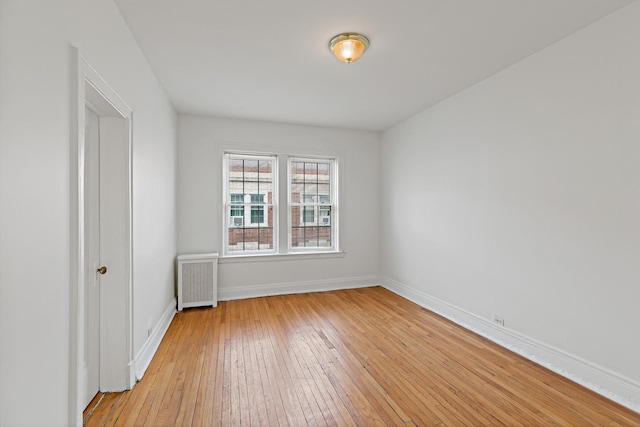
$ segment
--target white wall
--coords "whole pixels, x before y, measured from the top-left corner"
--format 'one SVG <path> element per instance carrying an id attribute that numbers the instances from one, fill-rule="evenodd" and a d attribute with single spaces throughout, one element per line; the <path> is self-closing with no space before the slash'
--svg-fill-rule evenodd
<path id="1" fill-rule="evenodd" d="M 0 425 L 63 424 L 67 421 L 67 391 L 69 288 L 69 157 L 70 122 L 69 113 L 70 91 L 69 49 L 66 43 L 69 21 L 64 10 L 71 2 L 48 2 L 4 1 L 0 3 L 0 293 Z M 35 396 L 48 396 L 41 400 Z"/>
<path id="2" fill-rule="evenodd" d="M 177 117 L 173 108 L 116 7 L 111 0 L 80 1 L 80 9 L 77 15 L 80 26 L 79 36 L 75 40 L 83 56 L 133 109 L 133 310 L 134 314 L 133 353 L 137 354 L 147 340 L 148 328 L 156 325 L 165 310 L 175 296 L 174 261 L 177 251 L 176 171 L 177 143 Z"/>
<path id="3" fill-rule="evenodd" d="M 178 249 L 180 253 L 222 252 L 221 222 L 222 218 L 221 147 L 263 151 L 282 150 L 298 154 L 313 153 L 320 150 L 341 155 L 345 174 L 340 177 L 343 203 L 340 207 L 341 247 L 346 253 L 344 257 L 282 260 L 230 262 L 220 261 L 219 278 L 219 294 L 221 299 L 352 285 L 374 284 L 378 273 L 379 243 L 379 175 L 378 171 L 380 137 L 379 133 L 251 121 L 181 115 L 179 119 L 178 178 Z"/>
<path id="4" fill-rule="evenodd" d="M 599 373 L 587 381 L 601 381 L 608 373 L 630 393 L 624 397 L 637 411 L 640 406 L 640 342 L 637 331 L 640 320 L 640 58 L 640 3 L 635 3 L 383 133 L 382 153 L 382 272 L 391 287 L 442 307 L 447 314 L 472 319 L 480 327 L 489 325 L 495 315 L 502 317 L 513 336 L 535 340 L 551 353 L 556 349 L 578 367 L 593 368 Z"/>
<path id="5" fill-rule="evenodd" d="M 176 136 L 176 115 L 113 3 L 109 0 L 69 0 L 65 1 L 3 0 L 0 4 L 0 373 L 0 425 L 66 425 L 75 420 L 75 414 L 68 414 L 70 261 L 71 147 L 72 44 L 79 47 L 82 55 L 133 109 L 134 319 L 134 353 L 142 347 L 147 337 L 147 323 L 156 323 L 174 296 L 173 261 L 176 251 L 175 176 Z"/>

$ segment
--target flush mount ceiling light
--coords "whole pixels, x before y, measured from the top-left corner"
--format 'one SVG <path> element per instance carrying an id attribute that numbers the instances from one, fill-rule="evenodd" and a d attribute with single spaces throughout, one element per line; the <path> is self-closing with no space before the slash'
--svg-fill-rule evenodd
<path id="1" fill-rule="evenodd" d="M 364 52 L 368 48 L 369 44 L 368 38 L 360 34 L 354 33 L 343 33 L 335 36 L 329 41 L 329 47 L 338 60 L 347 63 L 355 62 Z"/>

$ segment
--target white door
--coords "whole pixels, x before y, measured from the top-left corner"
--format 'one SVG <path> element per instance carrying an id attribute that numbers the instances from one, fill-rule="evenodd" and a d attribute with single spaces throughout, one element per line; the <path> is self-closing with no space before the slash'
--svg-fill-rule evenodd
<path id="1" fill-rule="evenodd" d="M 69 397 L 71 424 L 82 425 L 82 411 L 98 392 L 112 392 L 130 389 L 135 382 L 132 348 L 132 174 L 132 111 L 111 87 L 73 50 L 78 64 L 78 82 L 79 108 L 77 112 L 79 138 L 72 163 L 71 177 L 78 190 L 71 203 L 78 213 L 72 211 L 72 251 L 79 264 L 72 267 L 83 276 L 73 276 L 70 284 L 74 306 L 70 311 L 70 323 L 75 327 L 71 330 L 70 361 L 75 366 L 70 375 Z M 103 276 L 96 272 L 103 266 L 109 269 Z"/>
<path id="2" fill-rule="evenodd" d="M 85 269 L 86 273 L 84 311 L 84 349 L 83 382 L 84 389 L 82 407 L 85 408 L 99 391 L 100 387 L 100 279 L 101 275 L 98 271 L 100 264 L 100 119 L 93 111 L 85 107 L 85 188 L 86 192 L 85 203 L 85 234 L 86 262 Z"/>

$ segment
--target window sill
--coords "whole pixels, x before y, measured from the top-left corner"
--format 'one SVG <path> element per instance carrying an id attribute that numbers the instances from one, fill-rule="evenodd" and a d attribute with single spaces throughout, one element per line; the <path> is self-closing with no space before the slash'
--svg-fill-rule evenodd
<path id="1" fill-rule="evenodd" d="M 261 262 L 280 261 L 305 260 L 316 259 L 342 258 L 346 256 L 346 252 L 342 251 L 335 252 L 300 252 L 281 254 L 262 254 L 240 255 L 228 255 L 219 257 L 218 261 L 220 264 L 231 263 Z"/>

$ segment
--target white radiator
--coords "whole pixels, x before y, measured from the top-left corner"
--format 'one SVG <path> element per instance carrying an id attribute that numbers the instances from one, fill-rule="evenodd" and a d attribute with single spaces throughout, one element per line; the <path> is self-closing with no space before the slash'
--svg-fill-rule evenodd
<path id="1" fill-rule="evenodd" d="M 217 265 L 218 253 L 211 253 L 209 254 L 181 255 L 177 257 L 178 283 L 178 310 L 180 311 L 184 308 L 202 306 L 217 306 Z"/>

